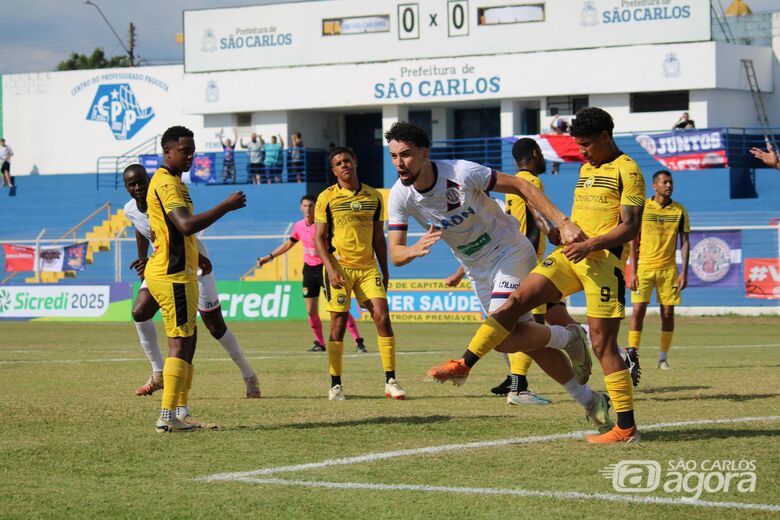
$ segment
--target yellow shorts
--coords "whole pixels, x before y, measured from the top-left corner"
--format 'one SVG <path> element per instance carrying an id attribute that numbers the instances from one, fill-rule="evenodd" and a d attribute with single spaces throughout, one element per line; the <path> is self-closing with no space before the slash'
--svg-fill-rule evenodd
<path id="1" fill-rule="evenodd" d="M 553 306 L 561 304 L 561 300 L 547 303 L 539 306 L 533 309 L 532 312 L 533 315 L 537 315 L 544 316 L 550 308 L 551 309 Z"/>
<path id="2" fill-rule="evenodd" d="M 333 288 L 325 272 L 325 282 L 327 305 L 326 309 L 331 312 L 349 312 L 351 304 L 352 293 L 361 305 L 371 299 L 378 298 L 386 299 L 386 293 L 381 274 L 377 266 L 366 268 L 358 268 L 344 267 L 337 265 L 338 270 L 344 280 L 344 285 L 338 289 Z"/>
<path id="3" fill-rule="evenodd" d="M 194 281 L 182 283 L 177 283 L 147 279 L 146 283 L 149 291 L 160 307 L 162 314 L 167 337 L 190 337 L 194 335 L 196 323 L 196 315 L 198 308 L 198 283 Z"/>
<path id="4" fill-rule="evenodd" d="M 587 258 L 576 264 L 568 260 L 561 249 L 557 249 L 532 271 L 549 279 L 565 297 L 576 292 L 584 290 L 586 298 L 587 316 L 595 318 L 625 318 L 625 290 L 624 265 L 621 260 L 611 255 L 602 257 L 597 259 Z"/>
<path id="5" fill-rule="evenodd" d="M 657 298 L 660 305 L 669 306 L 681 305 L 681 295 L 678 289 L 678 274 L 676 266 L 664 269 L 643 269 L 640 264 L 637 274 L 637 291 L 631 293 L 631 299 L 632 303 L 649 303 L 651 299 L 652 289 L 656 287 Z"/>

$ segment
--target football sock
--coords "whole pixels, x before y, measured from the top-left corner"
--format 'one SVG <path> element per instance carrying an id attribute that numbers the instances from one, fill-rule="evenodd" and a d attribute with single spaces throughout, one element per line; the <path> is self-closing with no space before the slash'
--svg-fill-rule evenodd
<path id="1" fill-rule="evenodd" d="M 150 362 L 152 366 L 152 371 L 156 373 L 162 373 L 164 364 L 157 341 L 157 335 L 156 328 L 152 320 L 149 320 L 135 323 L 141 346 Z"/>
<path id="2" fill-rule="evenodd" d="M 327 349 L 329 365 L 329 372 L 331 376 L 341 376 L 343 364 L 343 355 L 344 345 L 343 341 L 336 341 L 330 340 L 327 345 Z"/>
<path id="3" fill-rule="evenodd" d="M 527 379 L 525 375 L 515 374 L 511 374 L 510 377 L 511 382 L 510 385 L 510 392 L 523 392 L 528 390 L 528 384 Z"/>
<path id="4" fill-rule="evenodd" d="M 160 414 L 160 418 L 167 421 L 170 421 L 174 414 L 175 413 L 171 410 L 162 408 Z"/>
<path id="5" fill-rule="evenodd" d="M 661 331 L 660 340 L 660 351 L 663 353 L 668 353 L 670 350 L 672 342 L 674 331 Z"/>
<path id="6" fill-rule="evenodd" d="M 492 350 L 504 341 L 509 336 L 510 332 L 503 327 L 500 323 L 491 317 L 488 317 L 486 321 L 480 326 L 470 343 L 468 349 L 472 356 L 463 355 L 467 366 L 471 367 L 483 356 Z"/>
<path id="7" fill-rule="evenodd" d="M 188 406 L 177 406 L 176 411 L 176 417 L 178 418 L 182 418 L 188 416 L 189 414 Z"/>
<path id="8" fill-rule="evenodd" d="M 591 404 L 596 396 L 588 384 L 579 384 L 574 377 L 566 383 L 562 385 L 567 392 L 577 403 L 586 408 Z"/>
<path id="9" fill-rule="evenodd" d="M 253 376 L 254 372 L 252 368 L 249 364 L 243 352 L 240 348 L 237 340 L 231 330 L 227 329 L 224 335 L 218 340 L 228 354 L 238 367 L 240 368 L 243 378 L 248 378 Z"/>
<path id="10" fill-rule="evenodd" d="M 628 348 L 634 348 L 639 349 L 641 342 L 641 337 L 642 331 L 635 331 L 629 330 L 628 335 Z"/>
<path id="11" fill-rule="evenodd" d="M 663 351 L 659 353 L 659 362 L 662 361 L 667 361 L 667 352 L 663 352 Z"/>
<path id="12" fill-rule="evenodd" d="M 331 376 L 331 387 L 338 385 L 341 385 L 341 376 Z"/>
<path id="13" fill-rule="evenodd" d="M 316 341 L 321 345 L 325 345 L 325 342 L 323 334 L 323 328 L 321 320 L 318 315 L 309 315 L 308 320 L 314 335 Z"/>
<path id="14" fill-rule="evenodd" d="M 189 372 L 189 364 L 185 361 L 179 358 L 173 357 L 167 357 L 164 364 L 163 371 L 163 378 L 164 384 L 162 394 L 161 408 L 164 410 L 175 410 L 179 395 L 186 382 Z"/>
<path id="15" fill-rule="evenodd" d="M 633 408 L 633 392 L 630 371 L 626 369 L 624 370 L 605 375 L 604 379 L 606 388 L 618 417 L 618 426 L 624 429 L 634 427 Z"/>
<path id="16" fill-rule="evenodd" d="M 392 371 L 387 371 L 385 372 L 386 382 L 389 382 L 390 379 L 395 379 L 395 372 L 394 370 Z"/>
<path id="17" fill-rule="evenodd" d="M 351 336 L 356 340 L 361 337 L 354 317 L 349 313 L 347 320 L 347 328 Z"/>
<path id="18" fill-rule="evenodd" d="M 564 349 L 569 342 L 572 338 L 574 333 L 565 327 L 557 325 L 546 325 L 550 330 L 551 335 L 549 341 L 544 348 Z"/>
<path id="19" fill-rule="evenodd" d="M 522 352 L 516 352 L 509 355 L 511 374 L 516 374 L 526 376 L 533 362 L 533 360 L 526 354 Z"/>
<path id="20" fill-rule="evenodd" d="M 177 407 L 187 407 L 188 403 L 188 398 L 192 383 L 194 368 L 192 364 L 188 364 L 187 367 L 188 370 L 184 385 L 183 386 L 180 391 L 178 400 Z"/>
<path id="21" fill-rule="evenodd" d="M 382 365 L 385 372 L 394 372 L 396 367 L 396 361 L 395 338 L 394 336 L 387 337 L 377 336 L 377 344 L 380 355 Z"/>

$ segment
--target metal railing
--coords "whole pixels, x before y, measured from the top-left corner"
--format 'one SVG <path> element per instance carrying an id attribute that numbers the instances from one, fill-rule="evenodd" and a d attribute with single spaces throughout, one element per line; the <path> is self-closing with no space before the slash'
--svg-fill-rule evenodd
<path id="1" fill-rule="evenodd" d="M 123 184 L 120 179 L 122 170 L 131 164 L 138 162 L 140 155 L 153 154 L 157 154 L 158 150 L 159 134 L 146 140 L 119 156 L 101 156 L 96 159 L 96 188 L 106 187 L 116 189 Z"/>

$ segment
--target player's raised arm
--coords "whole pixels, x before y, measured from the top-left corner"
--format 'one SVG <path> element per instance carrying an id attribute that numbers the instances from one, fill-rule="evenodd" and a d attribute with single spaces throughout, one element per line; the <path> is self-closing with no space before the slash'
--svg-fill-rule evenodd
<path id="1" fill-rule="evenodd" d="M 209 210 L 192 216 L 186 207 L 179 207 L 167 212 L 177 230 L 186 236 L 189 236 L 207 228 L 228 213 L 237 210 L 246 206 L 246 196 L 243 192 L 239 191 L 233 193 L 224 200 Z"/>
<path id="2" fill-rule="evenodd" d="M 766 152 L 757 147 L 750 148 L 750 153 L 756 158 L 764 163 L 766 166 L 780 170 L 780 161 L 777 154 L 772 145 L 768 145 Z"/>
<path id="3" fill-rule="evenodd" d="M 493 191 L 518 195 L 524 199 L 528 205 L 537 210 L 557 225 L 560 230 L 562 242 L 566 244 L 586 240 L 586 236 L 578 226 L 570 221 L 568 217 L 555 206 L 543 192 L 524 179 L 497 171 Z"/>

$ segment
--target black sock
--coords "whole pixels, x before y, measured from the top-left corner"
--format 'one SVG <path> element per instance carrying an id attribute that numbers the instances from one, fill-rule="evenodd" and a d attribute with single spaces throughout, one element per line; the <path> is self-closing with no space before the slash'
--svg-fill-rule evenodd
<path id="1" fill-rule="evenodd" d="M 634 412 L 632 409 L 631 411 L 621 412 L 617 412 L 617 425 L 622 429 L 627 429 L 631 428 L 635 426 Z"/>
<path id="2" fill-rule="evenodd" d="M 386 371 L 385 374 L 386 378 L 386 382 L 389 382 L 390 379 L 395 379 L 395 371 L 393 370 L 391 371 Z"/>
<path id="3" fill-rule="evenodd" d="M 338 385 L 341 385 L 341 376 L 331 376 L 331 387 Z"/>
<path id="4" fill-rule="evenodd" d="M 511 374 L 511 385 L 510 390 L 513 392 L 523 392 L 528 390 L 528 384 L 527 379 L 525 375 Z"/>
<path id="5" fill-rule="evenodd" d="M 465 363 L 469 368 L 473 367 L 480 358 L 475 354 L 469 350 L 467 349 L 463 356 L 464 361 Z"/>

